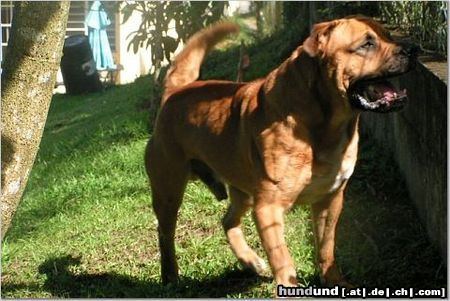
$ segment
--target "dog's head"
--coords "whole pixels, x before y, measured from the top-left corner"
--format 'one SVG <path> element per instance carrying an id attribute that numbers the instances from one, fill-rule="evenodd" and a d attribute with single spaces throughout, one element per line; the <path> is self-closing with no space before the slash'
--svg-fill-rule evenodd
<path id="1" fill-rule="evenodd" d="M 344 99 L 348 100 L 353 107 L 359 109 L 378 112 L 387 112 L 401 108 L 407 99 L 406 90 L 399 89 L 389 79 L 408 72 L 415 64 L 418 48 L 411 44 L 394 42 L 387 31 L 378 23 L 366 17 L 357 16 L 316 24 L 309 38 L 304 41 L 303 48 L 310 57 L 316 57 L 321 63 L 326 65 L 327 74 L 325 75 L 336 87 Z"/>

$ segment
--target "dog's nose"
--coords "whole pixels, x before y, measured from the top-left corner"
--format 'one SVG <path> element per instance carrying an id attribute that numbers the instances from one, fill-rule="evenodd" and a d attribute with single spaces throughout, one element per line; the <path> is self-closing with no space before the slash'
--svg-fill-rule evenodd
<path id="1" fill-rule="evenodd" d="M 421 48 L 419 45 L 409 42 L 402 42 L 404 43 L 400 43 L 401 50 L 399 51 L 404 55 L 405 55 L 409 57 L 415 57 L 421 52 Z"/>

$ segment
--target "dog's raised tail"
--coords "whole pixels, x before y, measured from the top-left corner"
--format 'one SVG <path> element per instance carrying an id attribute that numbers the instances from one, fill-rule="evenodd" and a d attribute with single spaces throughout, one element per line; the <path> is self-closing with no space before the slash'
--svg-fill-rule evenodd
<path id="1" fill-rule="evenodd" d="M 167 72 L 164 82 L 164 92 L 161 101 L 161 105 L 163 105 L 174 89 L 184 86 L 195 81 L 199 77 L 200 67 L 206 54 L 218 43 L 230 34 L 239 32 L 239 26 L 234 23 L 226 21 L 221 21 L 210 26 L 194 34 L 188 41 L 181 52 L 176 56 L 171 66 Z"/>

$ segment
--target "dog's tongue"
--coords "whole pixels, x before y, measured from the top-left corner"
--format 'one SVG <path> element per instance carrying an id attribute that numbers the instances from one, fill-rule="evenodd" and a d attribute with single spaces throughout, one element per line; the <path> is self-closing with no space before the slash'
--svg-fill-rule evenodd
<path id="1" fill-rule="evenodd" d="M 392 101 L 406 94 L 406 91 L 398 91 L 390 82 L 386 81 L 379 81 L 381 82 L 371 83 L 367 88 L 367 92 L 370 99 L 370 100 L 375 101 L 380 99 L 384 99 L 387 101 Z"/>

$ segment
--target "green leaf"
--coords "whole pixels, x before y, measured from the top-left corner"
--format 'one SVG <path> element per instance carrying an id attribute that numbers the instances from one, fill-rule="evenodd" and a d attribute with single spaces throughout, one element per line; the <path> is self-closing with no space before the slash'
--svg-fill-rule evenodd
<path id="1" fill-rule="evenodd" d="M 132 4 L 127 4 L 122 8 L 123 18 L 122 24 L 123 24 L 129 20 L 127 19 L 129 19 L 136 8 L 138 4 L 136 3 Z"/>

